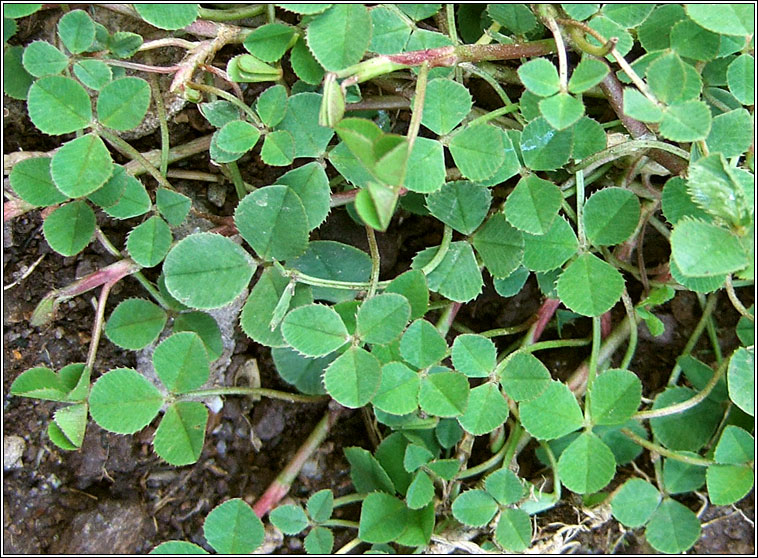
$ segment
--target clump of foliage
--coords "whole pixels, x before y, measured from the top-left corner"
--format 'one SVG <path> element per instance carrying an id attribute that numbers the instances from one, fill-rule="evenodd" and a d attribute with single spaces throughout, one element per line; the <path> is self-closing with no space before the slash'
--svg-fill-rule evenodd
<path id="1" fill-rule="evenodd" d="M 734 291 L 754 282 L 754 75 L 752 6 L 742 5 L 566 4 L 562 5 L 294 4 L 207 9 L 195 4 L 138 4 L 113 8 L 169 32 L 161 45 L 146 43 L 136 33 L 108 30 L 83 9 L 67 11 L 58 19 L 56 39 L 10 47 L 17 21 L 41 6 L 5 5 L 5 94 L 26 101 L 31 122 L 42 132 L 66 139 L 53 155 L 16 161 L 10 175 L 14 214 L 45 207 L 44 235 L 51 248 L 63 256 L 76 256 L 93 241 L 103 243 L 117 262 L 47 296 L 32 317 L 37 326 L 53 321 L 58 303 L 95 287 L 102 287 L 88 360 L 55 371 L 42 366 L 25 371 L 11 386 L 13 395 L 62 402 L 48 426 L 49 439 L 64 450 L 80 449 L 89 417 L 107 431 L 132 435 L 160 417 L 152 446 L 162 459 L 179 467 L 199 460 L 209 414 L 202 397 L 251 393 L 298 402 L 336 401 L 298 456 L 253 509 L 239 498 L 222 503 L 205 519 L 205 540 L 218 553 L 252 552 L 263 542 L 262 514 L 288 536 L 304 532 L 307 553 L 331 553 L 334 527 L 358 529 L 353 544 L 370 543 L 375 551 L 426 547 L 452 523 L 483 530 L 483 549 L 523 552 L 532 542 L 531 516 L 558 504 L 563 488 L 583 496 L 586 505 L 609 505 L 615 518 L 662 552 L 683 553 L 700 538 L 700 521 L 678 496 L 706 487 L 711 504 L 739 502 L 753 487 L 754 317 Z M 342 408 L 366 408 L 376 420 L 377 447 L 346 449 L 356 494 L 335 498 L 329 490 L 313 494 L 305 505 L 276 506 L 307 454 L 322 441 Z M 704 315 L 663 390 L 649 394 L 631 364 L 641 320 L 656 337 L 665 327 L 654 311 L 678 291 L 693 291 L 704 300 Z M 278 372 L 298 393 L 208 384 L 210 364 L 222 354 L 221 332 L 209 310 L 230 304 L 250 287 L 238 324 L 251 340 L 270 348 Z M 194 209 L 190 198 L 171 186 L 168 164 L 204 150 L 232 181 L 240 201 L 217 230 L 176 236 Z M 166 70 L 134 61 L 145 51 L 163 45 L 187 49 L 170 86 L 197 107 L 216 131 L 191 147 L 171 146 L 161 92 L 149 73 Z M 454 322 L 458 309 L 479 297 L 486 279 L 503 298 L 517 295 L 533 273 L 545 298 L 540 313 L 522 326 L 473 332 Z M 375 232 L 400 227 L 405 213 L 419 214 L 443 231 L 440 243 L 417 252 L 408 271 L 382 280 Z M 690 355 L 723 290 L 743 317 L 735 326 L 740 347 L 723 357 L 715 339 L 713 366 Z M 158 384 L 134 369 L 92 370 L 101 332 L 117 346 L 136 352 L 161 339 L 152 356 Z M 366 230 L 370 253 L 340 242 L 310 239 L 331 212 L 342 205 Z M 591 357 L 567 381 L 558 380 L 534 353 L 554 348 L 586 345 Z M 120 135 L 141 125 L 152 103 L 163 130 L 161 154 L 140 154 Z M 517 475 L 515 460 L 531 438 L 553 476 L 552 493 Z M 558 320 L 591 320 L 592 338 L 537 340 L 561 303 Z M 670 243 L 670 259 L 654 272 L 646 268 L 641 239 L 649 225 Z M 151 299 L 124 299 L 105 320 L 105 303 L 112 285 L 128 276 L 136 277 Z M 244 181 L 241 167 L 254 158 L 283 171 L 275 183 L 256 188 Z M 99 212 L 133 226 L 124 246 L 113 246 L 96 224 Z M 618 467 L 642 459 L 650 449 L 655 478 L 617 478 Z M 469 461 L 474 441 L 489 436 L 492 457 L 474 466 Z M 331 518 L 335 507 L 362 501 L 359 523 Z M 197 545 L 172 540 L 155 552 L 205 552 Z M 479 99 L 468 86 L 483 79 L 497 101 Z M 621 301 L 627 315 L 610 332 L 610 311 Z M 503 352 L 491 339 L 523 334 Z M 250 83 L 271 83 L 250 101 Z M 626 352 L 614 368 L 610 357 L 626 341 Z M 114 163 L 112 149 L 132 160 L 127 166 Z M 642 294 L 636 304 L 626 290 L 632 286 Z M 220 55 L 224 45 L 236 50 L 231 58 Z"/>

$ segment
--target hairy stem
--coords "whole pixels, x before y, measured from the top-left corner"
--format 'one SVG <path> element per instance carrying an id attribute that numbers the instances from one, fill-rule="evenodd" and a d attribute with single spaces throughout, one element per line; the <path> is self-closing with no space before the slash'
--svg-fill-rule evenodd
<path id="1" fill-rule="evenodd" d="M 680 356 L 685 356 L 690 354 L 705 329 L 709 319 L 716 307 L 718 299 L 717 292 L 708 295 L 702 316 L 692 333 Z M 677 363 L 672 370 L 668 383 L 669 386 L 673 386 L 677 383 L 681 370 L 681 366 Z"/>
<path id="2" fill-rule="evenodd" d="M 743 316 L 752 322 L 755 322 L 755 318 L 741 302 L 735 292 L 731 274 L 729 274 L 726 279 L 725 288 L 730 301 L 735 309 Z"/>
<path id="3" fill-rule="evenodd" d="M 692 465 L 706 467 L 712 465 L 714 462 L 710 460 L 683 455 L 667 449 L 660 445 L 643 438 L 627 428 L 622 428 L 620 431 L 634 442 L 650 451 L 675 460 Z"/>

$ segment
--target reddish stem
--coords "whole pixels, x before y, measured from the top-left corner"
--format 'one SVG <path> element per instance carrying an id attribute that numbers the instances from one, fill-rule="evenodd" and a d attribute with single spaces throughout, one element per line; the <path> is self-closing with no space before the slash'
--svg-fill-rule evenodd
<path id="1" fill-rule="evenodd" d="M 530 344 L 536 342 L 540 337 L 549 321 L 551 320 L 556 310 L 560 304 L 560 299 L 555 299 L 547 298 L 538 311 L 537 318 L 532 334 L 532 339 L 530 340 Z"/>

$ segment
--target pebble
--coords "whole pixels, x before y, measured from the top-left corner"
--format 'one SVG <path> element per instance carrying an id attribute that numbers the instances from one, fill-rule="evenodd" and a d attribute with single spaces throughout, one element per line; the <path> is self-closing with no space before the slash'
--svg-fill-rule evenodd
<path id="1" fill-rule="evenodd" d="M 6 471 L 23 468 L 23 464 L 22 457 L 26 448 L 26 442 L 20 436 L 12 435 L 3 437 L 4 447 L 3 469 Z"/>

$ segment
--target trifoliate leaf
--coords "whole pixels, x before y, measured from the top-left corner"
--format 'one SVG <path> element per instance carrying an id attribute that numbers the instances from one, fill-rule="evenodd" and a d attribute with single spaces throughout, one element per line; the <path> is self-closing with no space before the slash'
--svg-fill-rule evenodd
<path id="1" fill-rule="evenodd" d="M 422 379 L 419 394 L 419 406 L 428 414 L 441 417 L 454 417 L 462 415 L 468 407 L 469 391 L 469 385 L 466 376 L 460 373 L 452 371 L 442 371 L 430 374 Z"/>
<path id="2" fill-rule="evenodd" d="M 139 350 L 154 342 L 158 337 L 166 324 L 167 316 L 164 310 L 150 301 L 139 299 L 128 299 L 123 301 L 114 309 L 105 325 L 105 335 L 112 342 L 120 347 L 131 350 Z"/>
<path id="3" fill-rule="evenodd" d="M 694 513 L 682 504 L 672 499 L 665 499 L 659 506 L 650 518 L 645 531 L 645 537 L 652 547 L 660 552 L 671 553 L 681 553 L 689 549 L 699 539 L 701 530 L 700 521 Z"/>
<path id="4" fill-rule="evenodd" d="M 474 182 L 464 181 L 447 182 L 441 189 L 427 196 L 426 203 L 430 212 L 440 220 L 462 234 L 470 234 L 482 223 L 490 207 L 491 195 L 487 188 Z"/>
<path id="5" fill-rule="evenodd" d="M 479 335 L 471 334 L 464 334 L 456 337 L 452 347 L 452 360 L 454 368 L 469 377 L 486 377 L 494 370 L 496 363 L 496 348 L 493 342 L 487 338 Z"/>
<path id="6" fill-rule="evenodd" d="M 600 190 L 591 196 L 586 202 L 583 217 L 586 235 L 589 241 L 598 246 L 603 246 L 619 244 L 628 239 L 635 231 L 639 220 L 640 212 L 640 204 L 638 198 L 630 190 L 612 187 Z"/>
<path id="7" fill-rule="evenodd" d="M 99 378 L 92 387 L 89 399 L 90 413 L 94 421 L 100 426 L 106 430 L 120 434 L 132 434 L 148 425 L 157 414 L 164 402 L 164 398 L 155 386 L 135 370 L 126 368 L 120 368 L 109 371 Z"/>
<path id="8" fill-rule="evenodd" d="M 159 264 L 164 259 L 170 248 L 173 239 L 170 228 L 159 216 L 153 216 L 143 223 L 134 228 L 129 234 L 127 241 L 127 250 L 132 258 L 140 265 L 144 267 L 152 267 Z"/>
<path id="9" fill-rule="evenodd" d="M 491 432 L 503 424 L 507 418 L 509 413 L 508 405 L 504 396 L 500 391 L 497 385 L 488 382 L 472 389 L 469 394 L 469 401 L 466 411 L 457 420 L 466 431 L 476 436 Z"/>
<path id="10" fill-rule="evenodd" d="M 575 397 L 566 385 L 557 381 L 551 381 L 545 390 L 537 397 L 528 401 L 522 401 L 519 406 L 520 418 L 525 429 L 533 436 L 539 439 L 548 440 L 559 438 L 580 428 L 583 423 L 583 415 Z"/>
<path id="11" fill-rule="evenodd" d="M 480 527 L 486 525 L 494 516 L 498 509 L 497 504 L 493 498 L 483 490 L 475 489 L 463 492 L 454 500 L 451 509 L 454 517 L 460 522 L 473 527 Z"/>
<path id="12" fill-rule="evenodd" d="M 428 81 L 424 102 L 422 124 L 438 135 L 445 135 L 452 131 L 470 112 L 472 105 L 471 95 L 463 85 L 448 79 L 438 78 Z"/>
<path id="13" fill-rule="evenodd" d="M 312 357 L 323 356 L 332 352 L 346 343 L 348 339 L 348 334 L 344 324 L 337 313 L 331 308 L 323 305 L 311 304 L 294 309 L 285 317 L 281 327 L 282 334 L 287 343 L 303 354 Z"/>
<path id="14" fill-rule="evenodd" d="M 542 235 L 548 232 L 560 208 L 563 198 L 559 188 L 555 184 L 539 178 L 535 175 L 530 175 L 521 179 L 508 197 L 505 206 L 505 215 L 510 224 L 522 231 L 537 235 Z"/>
<path id="15" fill-rule="evenodd" d="M 472 243 L 491 275 L 495 278 L 508 277 L 522 264 L 524 242 L 522 233 L 507 222 L 506 217 L 501 211 L 490 217 L 472 237 Z"/>
<path id="16" fill-rule="evenodd" d="M 573 311 L 586 316 L 599 316 L 611 309 L 620 298 L 624 287 L 624 280 L 622 276 L 614 267 L 593 255 L 588 253 L 580 256 L 566 268 L 558 280 L 557 289 L 559 297 L 564 304 Z"/>
<path id="17" fill-rule="evenodd" d="M 198 15 L 198 4 L 133 4 L 134 8 L 143 19 L 152 25 L 161 29 L 174 30 L 187 26 L 194 22 Z"/>
<path id="18" fill-rule="evenodd" d="M 548 97 L 557 93 L 560 89 L 560 82 L 558 72 L 554 64 L 544 58 L 537 58 L 521 65 L 518 70 L 519 77 L 527 90 L 541 97 Z"/>
<path id="19" fill-rule="evenodd" d="M 591 417 L 594 424 L 602 424 L 609 425 L 625 423 L 638 409 L 641 399 L 641 382 L 637 375 L 627 370 L 611 369 L 597 376 L 592 384 L 590 392 L 590 405 Z"/>
<path id="20" fill-rule="evenodd" d="M 250 554 L 263 543 L 265 533 L 263 525 L 250 506 L 240 498 L 225 501 L 215 508 L 208 514 L 204 522 L 203 533 L 205 538 L 214 550 L 221 554 Z"/>
<path id="21" fill-rule="evenodd" d="M 306 40 L 311 51 L 318 62 L 326 69 L 332 71 L 338 71 L 359 62 L 370 44 L 372 27 L 369 13 L 365 6 L 357 4 L 338 4 L 331 7 L 323 13 L 313 19 L 307 29 Z"/>
<path id="22" fill-rule="evenodd" d="M 641 479 L 633 478 L 626 482 L 622 488 L 615 495 L 611 503 L 613 516 L 624 525 L 631 528 L 639 527 L 645 524 L 656 510 L 661 500 L 661 494 L 653 485 Z"/>
<path id="23" fill-rule="evenodd" d="M 47 242 L 52 249 L 64 256 L 72 256 L 82 251 L 89 243 L 95 231 L 95 214 L 88 204 L 82 201 L 75 201 L 59 207 L 46 217 L 43 226 L 43 233 Z"/>
<path id="24" fill-rule="evenodd" d="M 425 368 L 440 361 L 444 356 L 447 350 L 447 345 L 444 339 L 433 325 L 427 321 L 422 319 L 418 319 L 409 326 L 403 335 L 400 342 L 400 351 L 404 359 L 409 363 L 418 368 Z"/>
<path id="25" fill-rule="evenodd" d="M 608 447 L 598 436 L 591 432 L 584 432 L 563 451 L 558 462 L 558 473 L 562 483 L 571 490 L 579 494 L 594 493 L 604 488 L 613 478 L 616 466 L 614 455 Z"/>
<path id="26" fill-rule="evenodd" d="M 209 411 L 203 403 L 195 401 L 178 401 L 169 406 L 155 433 L 153 444 L 156 453 L 169 464 L 176 466 L 182 466 L 197 462 L 202 452 Z"/>

